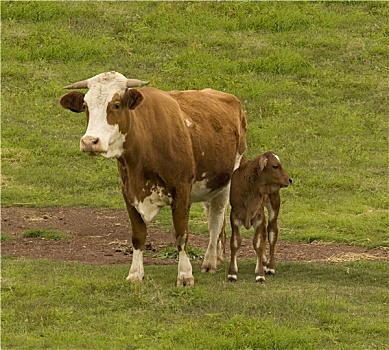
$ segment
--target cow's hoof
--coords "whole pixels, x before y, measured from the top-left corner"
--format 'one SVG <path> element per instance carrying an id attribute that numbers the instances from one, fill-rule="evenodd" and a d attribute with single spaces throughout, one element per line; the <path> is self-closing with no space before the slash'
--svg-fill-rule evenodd
<path id="1" fill-rule="evenodd" d="M 194 277 L 187 277 L 189 278 L 184 277 L 186 278 L 181 278 L 177 279 L 177 287 L 181 287 L 192 286 L 194 285 Z"/>
<path id="2" fill-rule="evenodd" d="M 265 273 L 268 275 L 275 275 L 275 269 L 272 269 L 266 268 Z"/>
<path id="3" fill-rule="evenodd" d="M 216 273 L 216 269 L 215 267 L 207 266 L 202 266 L 201 272 L 204 273 Z"/>
<path id="4" fill-rule="evenodd" d="M 228 275 L 228 280 L 233 283 L 237 282 L 237 276 L 235 275 Z"/>
<path id="5" fill-rule="evenodd" d="M 263 276 L 256 276 L 256 282 L 260 283 L 264 283 L 265 281 L 265 277 Z"/>
<path id="6" fill-rule="evenodd" d="M 224 255 L 218 255 L 217 260 L 218 263 L 223 263 L 225 259 Z"/>
<path id="7" fill-rule="evenodd" d="M 127 281 L 134 282 L 142 282 L 144 276 L 141 276 L 137 274 L 130 273 L 126 278 Z"/>

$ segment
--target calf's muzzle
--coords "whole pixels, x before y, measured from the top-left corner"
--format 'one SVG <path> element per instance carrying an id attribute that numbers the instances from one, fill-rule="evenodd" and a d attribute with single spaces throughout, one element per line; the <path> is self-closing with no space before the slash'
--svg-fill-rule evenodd
<path id="1" fill-rule="evenodd" d="M 292 178 L 291 178 L 287 175 L 284 177 L 283 178 L 280 183 L 281 187 L 287 187 L 292 184 L 293 181 Z"/>

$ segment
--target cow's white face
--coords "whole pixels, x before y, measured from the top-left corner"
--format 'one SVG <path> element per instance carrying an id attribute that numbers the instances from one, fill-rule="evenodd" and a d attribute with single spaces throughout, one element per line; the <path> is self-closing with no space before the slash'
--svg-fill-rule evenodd
<path id="1" fill-rule="evenodd" d="M 109 72 L 100 74 L 88 80 L 88 86 L 89 90 L 84 98 L 88 119 L 88 124 L 86 132 L 80 141 L 80 147 L 81 151 L 89 152 L 92 154 L 98 154 L 108 158 L 119 157 L 123 154 L 123 146 L 126 136 L 119 131 L 119 124 L 108 124 L 107 113 L 108 105 L 116 94 L 122 95 L 126 89 L 127 78 L 119 73 L 113 72 Z"/>

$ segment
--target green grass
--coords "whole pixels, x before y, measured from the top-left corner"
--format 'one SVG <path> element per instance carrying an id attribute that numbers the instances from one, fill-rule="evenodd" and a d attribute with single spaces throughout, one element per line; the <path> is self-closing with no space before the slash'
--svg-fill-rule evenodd
<path id="1" fill-rule="evenodd" d="M 79 139 L 85 130 L 85 117 L 61 109 L 58 103 L 64 85 L 110 70 L 117 70 L 127 75 L 151 81 L 151 85 L 166 90 L 210 87 L 233 93 L 241 100 L 248 119 L 248 157 L 268 150 L 277 151 L 295 184 L 283 192 L 283 207 L 281 216 L 282 238 L 291 241 L 322 240 L 369 246 L 389 246 L 388 199 L 388 120 L 387 107 L 389 42 L 387 17 L 389 6 L 382 2 L 306 2 L 302 3 L 224 2 L 169 2 L 93 3 L 93 11 L 89 4 L 76 2 L 14 2 L 2 1 L 2 204 L 38 207 L 57 206 L 79 206 L 124 208 L 115 161 L 88 157 L 79 152 Z M 207 228 L 201 206 L 193 206 L 190 230 L 196 233 L 204 233 Z M 171 223 L 169 210 L 165 210 L 155 222 L 170 230 Z"/>
<path id="2" fill-rule="evenodd" d="M 177 262 L 179 259 L 179 254 L 177 248 L 174 246 L 173 246 L 162 249 L 156 253 L 156 257 L 162 259 L 175 259 Z M 205 254 L 205 250 L 200 248 L 192 247 L 188 247 L 188 251 L 187 252 L 191 260 L 201 260 L 204 258 Z"/>
<path id="3" fill-rule="evenodd" d="M 26 238 L 38 238 L 50 240 L 61 240 L 65 239 L 69 237 L 68 235 L 62 232 L 53 230 L 39 229 L 31 229 L 22 233 L 21 237 Z"/>
<path id="4" fill-rule="evenodd" d="M 118 2 L 44 2 L 2 1 L 1 77 L 2 81 L 1 108 L 2 205 L 38 207 L 73 206 L 124 208 L 115 161 L 89 157 L 79 152 L 79 140 L 85 130 L 85 116 L 62 110 L 58 102 L 64 86 L 105 71 L 116 70 L 131 78 L 149 80 L 152 86 L 165 90 L 214 88 L 235 94 L 242 102 L 248 121 L 248 157 L 270 150 L 277 152 L 295 184 L 282 192 L 282 207 L 279 223 L 281 240 L 306 242 L 321 241 L 338 242 L 369 247 L 389 247 L 388 142 L 388 117 L 389 5 L 384 2 Z M 176 266 L 147 266 L 144 284 L 130 284 L 124 281 L 129 266 L 96 267 L 87 265 L 3 258 L 2 273 L 2 349 L 169 349 L 386 349 L 388 292 L 387 263 L 358 262 L 335 265 L 280 263 L 275 278 L 269 278 L 264 286 L 254 284 L 254 261 L 241 262 L 238 284 L 226 283 L 226 265 L 213 276 L 199 273 L 199 263 L 194 263 L 196 285 L 188 290 L 175 288 Z M 206 232 L 206 221 L 200 205 L 194 205 L 191 213 L 190 230 L 198 235 Z M 170 211 L 166 207 L 153 224 L 171 229 Z"/>
<path id="5" fill-rule="evenodd" d="M 387 216 L 388 198 L 386 187 L 387 177 L 388 124 L 386 114 L 388 79 L 387 69 L 388 45 L 387 4 L 381 3 L 150 3 L 113 4 L 95 3 L 92 12 L 84 3 L 30 3 L 2 2 L 3 37 L 2 48 L 3 112 L 3 205 L 49 206 L 72 205 L 123 208 L 114 161 L 86 157 L 78 152 L 78 140 L 84 130 L 84 118 L 61 110 L 58 104 L 63 85 L 113 68 L 130 76 L 147 79 L 160 89 L 181 89 L 211 87 L 234 93 L 241 99 L 248 118 L 248 156 L 273 148 L 280 156 L 295 181 L 295 185 L 282 193 L 285 199 L 283 215 L 285 225 L 295 231 L 285 239 L 307 240 L 316 235 L 321 239 L 356 243 L 367 234 L 365 226 L 374 228 L 374 237 L 369 238 L 372 246 L 389 244 L 386 235 L 388 228 Z M 196 222 L 193 229 L 204 233 L 205 224 Z M 15 107 L 23 103 L 23 113 L 17 113 Z M 194 217 L 201 215 L 201 209 L 195 209 Z M 306 212 L 313 212 L 307 224 Z M 170 220 L 167 213 L 162 221 Z M 96 16 L 102 19 L 97 25 Z"/>
<path id="6" fill-rule="evenodd" d="M 1 234 L 1 238 L 0 236 L 1 242 L 8 241 L 15 239 L 15 238 L 12 234 L 5 232 L 2 231 Z"/>
<path id="7" fill-rule="evenodd" d="M 141 284 L 130 284 L 124 280 L 129 266 L 108 266 L 100 267 L 81 264 L 5 258 L 3 262 L 2 305 L 2 349 L 179 349 L 316 349 L 385 349 L 389 320 L 387 311 L 388 295 L 387 263 L 359 262 L 331 265 L 323 265 L 292 263 L 280 263 L 277 276 L 268 278 L 265 285 L 255 284 L 254 279 L 254 261 L 245 261 L 240 264 L 240 280 L 235 284 L 226 281 L 227 265 L 221 268 L 215 275 L 201 274 L 199 263 L 194 264 L 197 285 L 192 288 L 175 288 L 176 266 L 146 266 L 146 280 Z"/>

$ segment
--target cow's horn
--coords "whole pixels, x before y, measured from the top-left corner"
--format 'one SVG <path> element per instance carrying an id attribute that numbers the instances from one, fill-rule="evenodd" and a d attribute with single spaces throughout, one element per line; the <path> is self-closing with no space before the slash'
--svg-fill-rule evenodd
<path id="1" fill-rule="evenodd" d="M 147 81 L 143 81 L 136 79 L 127 79 L 127 87 L 129 88 L 141 86 L 147 85 L 150 83 Z"/>
<path id="2" fill-rule="evenodd" d="M 64 87 L 64 89 L 77 89 L 88 88 L 88 80 L 82 80 L 84 81 L 77 82 L 75 83 Z"/>

